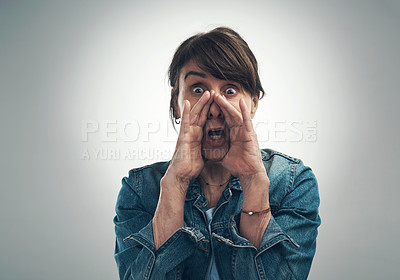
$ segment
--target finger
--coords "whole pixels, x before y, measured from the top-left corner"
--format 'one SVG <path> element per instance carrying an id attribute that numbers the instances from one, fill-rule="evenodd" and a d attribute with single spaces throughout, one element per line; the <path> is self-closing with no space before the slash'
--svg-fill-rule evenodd
<path id="1" fill-rule="evenodd" d="M 215 92 L 213 91 L 210 92 L 210 97 L 209 99 L 203 108 L 200 114 L 199 120 L 198 123 L 199 126 L 203 127 L 207 119 L 207 118 L 209 111 L 211 105 L 214 100 Z"/>
<path id="2" fill-rule="evenodd" d="M 198 121 L 201 112 L 204 106 L 206 105 L 210 98 L 210 92 L 208 91 L 206 91 L 200 98 L 193 107 L 191 111 L 192 116 L 192 120 L 196 121 L 197 119 Z"/>
<path id="3" fill-rule="evenodd" d="M 216 102 L 220 107 L 224 114 L 225 119 L 227 122 L 229 126 L 237 126 L 242 124 L 243 120 L 241 112 L 237 109 L 229 102 L 225 99 L 227 98 L 221 95 L 218 95 L 217 99 L 216 97 Z"/>
<path id="4" fill-rule="evenodd" d="M 189 125 L 190 125 L 190 111 L 191 105 L 189 101 L 188 100 L 184 100 L 183 105 L 182 122 L 182 127 Z"/>
<path id="5" fill-rule="evenodd" d="M 233 126 L 233 122 L 231 120 L 230 116 L 226 110 L 222 107 L 220 105 L 220 110 L 221 110 L 225 121 L 228 125 L 229 127 Z"/>
<path id="6" fill-rule="evenodd" d="M 231 116 L 225 108 L 226 107 L 224 107 L 220 105 L 224 98 L 222 95 L 219 95 L 214 98 L 215 99 L 217 104 L 222 112 L 226 123 L 227 123 L 229 127 L 231 127 L 235 125 L 231 118 Z M 222 100 L 219 100 L 220 99 Z"/>
<path id="7" fill-rule="evenodd" d="M 251 131 L 253 130 L 252 122 L 250 114 L 246 104 L 244 100 L 245 99 L 240 99 L 239 104 L 240 109 L 241 111 L 244 124 L 246 130 L 250 132 Z"/>

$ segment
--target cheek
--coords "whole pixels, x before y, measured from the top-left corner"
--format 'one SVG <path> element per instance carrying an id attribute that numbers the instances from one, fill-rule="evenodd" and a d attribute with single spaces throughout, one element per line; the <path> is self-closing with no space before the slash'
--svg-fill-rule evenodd
<path id="1" fill-rule="evenodd" d="M 242 97 L 243 99 L 243 96 L 241 95 L 237 95 L 237 96 L 229 98 L 227 96 L 227 101 L 233 106 L 240 112 L 240 107 L 239 102 Z M 246 104 L 247 106 L 247 101 L 245 98 Z"/>
<path id="2" fill-rule="evenodd" d="M 195 97 L 197 96 L 194 96 L 186 91 L 187 90 L 181 89 L 178 96 L 178 102 L 180 107 L 183 106 L 183 102 L 184 100 L 188 100 L 191 104 L 193 106 L 197 101 L 199 99 Z"/>
<path id="3" fill-rule="evenodd" d="M 243 96 L 241 97 L 244 98 L 245 103 L 249 112 L 251 112 L 252 111 L 253 103 L 251 96 L 247 94 L 246 94 Z M 238 105 L 239 107 L 239 104 Z"/>
<path id="4" fill-rule="evenodd" d="M 239 101 L 235 102 L 231 102 L 231 103 L 235 108 L 237 110 L 240 112 L 240 110 Z"/>
<path id="5" fill-rule="evenodd" d="M 183 93 L 181 96 L 182 101 L 181 102 L 183 106 L 183 100 L 188 100 L 190 102 L 191 106 L 192 109 L 193 107 L 196 103 L 197 103 L 200 98 L 200 96 L 195 96 L 191 94 L 187 94 Z"/>

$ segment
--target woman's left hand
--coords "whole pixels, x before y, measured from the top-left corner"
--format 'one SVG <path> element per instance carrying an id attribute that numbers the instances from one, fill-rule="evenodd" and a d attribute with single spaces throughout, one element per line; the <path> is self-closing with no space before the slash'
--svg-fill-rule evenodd
<path id="1" fill-rule="evenodd" d="M 265 170 L 262 161 L 261 154 L 256 134 L 253 127 L 251 117 L 248 109 L 243 98 L 239 102 L 240 111 L 232 105 L 222 94 L 215 97 L 215 101 L 220 107 L 224 115 L 225 120 L 228 125 L 229 129 L 230 149 L 222 161 L 222 165 L 230 171 L 235 176 L 240 178 L 243 177 L 250 177 L 257 174 L 265 174 Z"/>
<path id="2" fill-rule="evenodd" d="M 270 209 L 269 198 L 269 188 L 270 182 L 263 164 L 260 150 L 256 134 L 253 127 L 249 111 L 245 103 L 244 98 L 240 100 L 238 109 L 228 102 L 225 97 L 221 95 L 217 95 L 214 99 L 221 109 L 224 115 L 225 120 L 229 127 L 230 147 L 227 153 L 222 161 L 222 165 L 235 176 L 239 178 L 243 192 L 243 197 L 242 208 L 246 211 L 263 211 Z M 265 215 L 250 215 L 242 213 L 240 223 L 240 235 L 247 239 L 258 249 L 260 245 L 271 216 L 270 211 Z"/>

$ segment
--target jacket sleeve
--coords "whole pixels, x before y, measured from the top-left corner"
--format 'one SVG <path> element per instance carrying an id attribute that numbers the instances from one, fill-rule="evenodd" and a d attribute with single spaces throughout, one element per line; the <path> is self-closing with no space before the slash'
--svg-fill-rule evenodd
<path id="1" fill-rule="evenodd" d="M 122 187 L 118 196 L 116 207 L 116 215 L 114 219 L 116 237 L 115 252 L 114 256 L 118 267 L 120 279 L 167 279 L 171 278 L 175 279 L 183 270 L 182 265 L 183 261 L 193 253 L 196 242 L 205 237 L 194 228 L 185 227 L 178 230 L 156 251 L 154 245 L 152 225 L 152 220 L 158 198 L 156 195 L 146 197 L 146 193 L 145 189 L 151 189 L 151 184 L 147 186 L 140 171 L 131 170 L 128 177 L 122 178 Z"/>
<path id="2" fill-rule="evenodd" d="M 265 232 L 260 246 L 258 250 L 247 240 L 239 235 L 236 222 L 231 222 L 230 229 L 232 235 L 231 240 L 218 240 L 219 246 L 231 246 L 233 253 L 232 252 L 233 265 L 232 269 L 233 273 L 232 277 L 242 277 L 246 275 L 250 275 L 249 279 L 307 279 L 316 248 L 317 229 L 320 224 L 320 218 L 318 213 L 319 201 L 318 187 L 316 179 L 311 169 L 305 166 L 301 163 L 292 166 L 294 170 L 293 174 L 290 178 L 286 193 L 278 205 L 271 205 L 272 211 L 272 216 Z"/>

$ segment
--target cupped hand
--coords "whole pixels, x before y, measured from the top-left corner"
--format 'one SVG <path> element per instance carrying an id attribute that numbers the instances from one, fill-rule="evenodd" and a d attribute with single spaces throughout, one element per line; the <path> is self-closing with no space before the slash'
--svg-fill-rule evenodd
<path id="1" fill-rule="evenodd" d="M 211 104 L 214 98 L 214 94 L 206 91 L 192 108 L 190 103 L 188 100 L 184 100 L 181 124 L 175 151 L 168 169 L 167 173 L 174 175 L 177 180 L 184 182 L 188 182 L 199 175 L 204 166 L 201 149 L 202 147 L 203 128 L 207 119 L 207 115 Z"/>
<path id="2" fill-rule="evenodd" d="M 220 107 L 224 115 L 225 120 L 229 128 L 230 147 L 228 152 L 222 161 L 222 165 L 232 173 L 235 177 L 246 177 L 255 175 L 261 173 L 265 173 L 262 161 L 261 154 L 256 134 L 253 127 L 249 111 L 243 98 L 239 102 L 239 110 L 235 107 L 223 95 L 215 96 L 215 101 Z"/>

